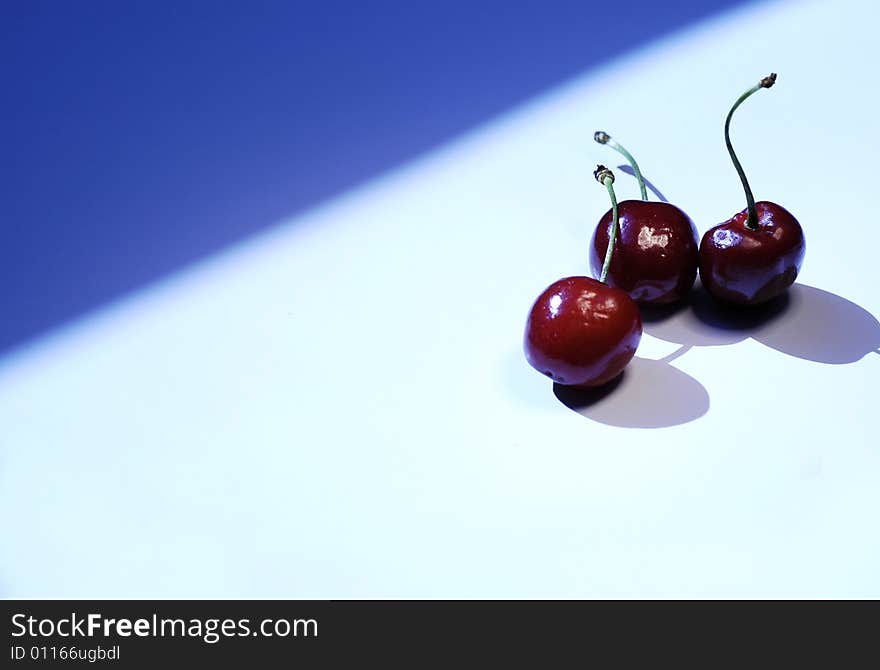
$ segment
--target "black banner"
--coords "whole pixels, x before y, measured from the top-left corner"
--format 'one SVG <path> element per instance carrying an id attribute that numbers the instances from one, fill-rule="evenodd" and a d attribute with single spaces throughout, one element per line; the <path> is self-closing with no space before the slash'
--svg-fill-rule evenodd
<path id="1" fill-rule="evenodd" d="M 441 662 L 452 667 L 496 666 L 503 661 L 528 661 L 537 667 L 567 666 L 579 658 L 585 664 L 604 659 L 600 667 L 616 667 L 628 661 L 700 659 L 711 664 L 723 660 L 790 659 L 805 652 L 812 656 L 819 645 L 840 634 L 841 645 L 835 647 L 835 662 L 873 638 L 876 603 L 619 602 L 441 601 L 20 601 L 3 601 L 6 638 L 2 667 L 110 665 L 117 668 L 202 667 L 210 663 L 247 667 L 302 663 L 310 667 L 341 667 L 368 661 L 415 667 Z"/>

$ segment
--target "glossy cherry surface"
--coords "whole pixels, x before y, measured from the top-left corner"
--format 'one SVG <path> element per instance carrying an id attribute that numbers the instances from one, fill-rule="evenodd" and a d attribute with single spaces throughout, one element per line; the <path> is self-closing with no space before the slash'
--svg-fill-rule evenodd
<path id="1" fill-rule="evenodd" d="M 629 200 L 619 203 L 620 232 L 612 257 L 606 282 L 627 292 L 633 300 L 644 303 L 663 304 L 681 300 L 690 290 L 695 280 L 698 264 L 698 234 L 693 222 L 681 209 L 669 203 Z M 599 221 L 590 245 L 590 266 L 595 277 L 600 275 L 607 248 L 612 223 L 612 212 L 610 209 Z"/>
<path id="2" fill-rule="evenodd" d="M 750 305 L 765 302 L 783 293 L 797 278 L 805 253 L 805 240 L 803 230 L 795 217 L 781 206 L 772 202 L 763 201 L 755 203 L 759 229 L 753 230 L 747 226 L 748 209 L 744 210 L 727 221 L 707 231 L 701 240 L 699 270 L 702 283 L 714 297 L 733 303 Z"/>
<path id="3" fill-rule="evenodd" d="M 638 307 L 625 292 L 588 277 L 575 276 L 561 279 L 549 286 L 536 300 L 529 314 L 524 335 L 524 349 L 527 360 L 535 369 L 563 385 L 591 387 L 601 385 L 615 378 L 633 358 L 642 335 L 642 325 Z"/>

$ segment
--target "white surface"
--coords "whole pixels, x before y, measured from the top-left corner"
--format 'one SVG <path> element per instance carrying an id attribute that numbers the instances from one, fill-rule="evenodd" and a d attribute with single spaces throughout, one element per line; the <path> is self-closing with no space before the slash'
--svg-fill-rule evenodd
<path id="1" fill-rule="evenodd" d="M 568 410 L 523 359 L 520 340 L 526 312 L 537 293 L 559 276 L 587 273 L 586 240 L 608 201 L 590 175 L 597 161 L 617 167 L 620 157 L 590 141 L 598 127 L 620 138 L 637 156 L 648 178 L 691 215 L 701 232 L 742 208 L 743 194 L 723 147 L 722 120 L 735 95 L 771 70 L 780 74 L 777 86 L 747 102 L 734 121 L 734 140 L 758 198 L 775 200 L 796 213 L 806 231 L 808 246 L 802 281 L 878 315 L 874 161 L 878 143 L 874 4 L 852 1 L 760 5 L 696 27 L 564 86 L 426 158 L 0 360 L 0 593 L 7 596 L 500 597 L 685 596 L 880 596 L 880 499 L 876 391 L 880 354 L 841 364 L 860 343 L 837 319 L 871 319 L 848 302 L 826 314 L 821 292 L 798 289 L 791 310 L 761 336 L 801 358 L 748 338 L 725 346 L 698 346 L 673 361 L 681 376 L 649 362 L 638 364 L 593 416 L 614 424 L 649 415 L 648 423 L 690 417 L 675 389 L 704 390 L 712 403 L 701 417 L 652 430 L 612 426 Z M 638 356 L 658 360 L 677 348 L 647 330 Z M 694 330 L 687 313 L 655 334 Z M 637 196 L 635 183 L 617 170 L 620 198 Z M 810 328 L 821 324 L 832 345 L 829 354 Z M 705 331 L 709 343 L 738 339 Z"/>

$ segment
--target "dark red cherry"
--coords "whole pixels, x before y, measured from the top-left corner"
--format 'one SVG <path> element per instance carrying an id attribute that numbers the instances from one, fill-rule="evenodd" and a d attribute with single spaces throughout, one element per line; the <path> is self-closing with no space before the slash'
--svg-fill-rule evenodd
<path id="1" fill-rule="evenodd" d="M 736 109 L 756 91 L 774 86 L 777 77 L 774 72 L 740 95 L 732 106 L 725 121 L 724 134 L 728 153 L 741 181 L 746 198 L 747 208 L 723 223 L 711 229 L 703 236 L 700 247 L 700 276 L 703 284 L 714 297 L 738 304 L 751 305 L 765 302 L 783 293 L 796 279 L 805 254 L 805 240 L 803 230 L 795 217 L 780 205 L 765 201 L 756 203 L 744 171 L 733 148 L 730 138 L 730 123 Z"/>
<path id="2" fill-rule="evenodd" d="M 678 301 L 685 297 L 692 288 L 697 273 L 698 259 L 698 242 L 697 231 L 691 219 L 679 208 L 669 203 L 628 200 L 619 203 L 619 237 L 613 253 L 606 281 L 610 285 L 626 291 L 633 300 L 644 303 L 663 304 Z M 602 269 L 612 225 L 612 210 L 609 210 L 600 220 L 594 232 L 590 247 L 590 264 L 593 275 L 598 277 Z"/>
<path id="3" fill-rule="evenodd" d="M 625 292 L 588 277 L 576 276 L 559 280 L 551 285 L 537 298 L 528 316 L 524 337 L 524 349 L 527 360 L 535 369 L 563 385 L 588 387 L 601 385 L 615 378 L 633 358 L 642 335 L 642 325 L 638 307 Z"/>
<path id="4" fill-rule="evenodd" d="M 748 209 L 742 211 L 727 221 L 707 231 L 701 240 L 699 270 L 702 283 L 713 296 L 734 303 L 750 305 L 765 302 L 781 294 L 793 284 L 799 272 L 805 253 L 805 240 L 803 230 L 795 217 L 778 204 L 762 201 L 756 203 L 758 230 L 747 227 Z"/>

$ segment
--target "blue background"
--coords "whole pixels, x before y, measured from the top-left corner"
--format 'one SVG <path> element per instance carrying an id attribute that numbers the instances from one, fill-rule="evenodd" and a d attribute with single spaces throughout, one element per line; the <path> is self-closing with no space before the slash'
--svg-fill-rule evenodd
<path id="1" fill-rule="evenodd" d="M 42 2 L 25 0 L 0 3 L 0 79 L 3 83 L 0 130 L 2 202 L 0 213 L 0 353 L 50 328 L 256 232 L 429 149 L 546 88 L 687 23 L 738 3 L 733 0 L 673 3 L 629 2 L 600 4 L 580 1 L 380 2 Z"/>

